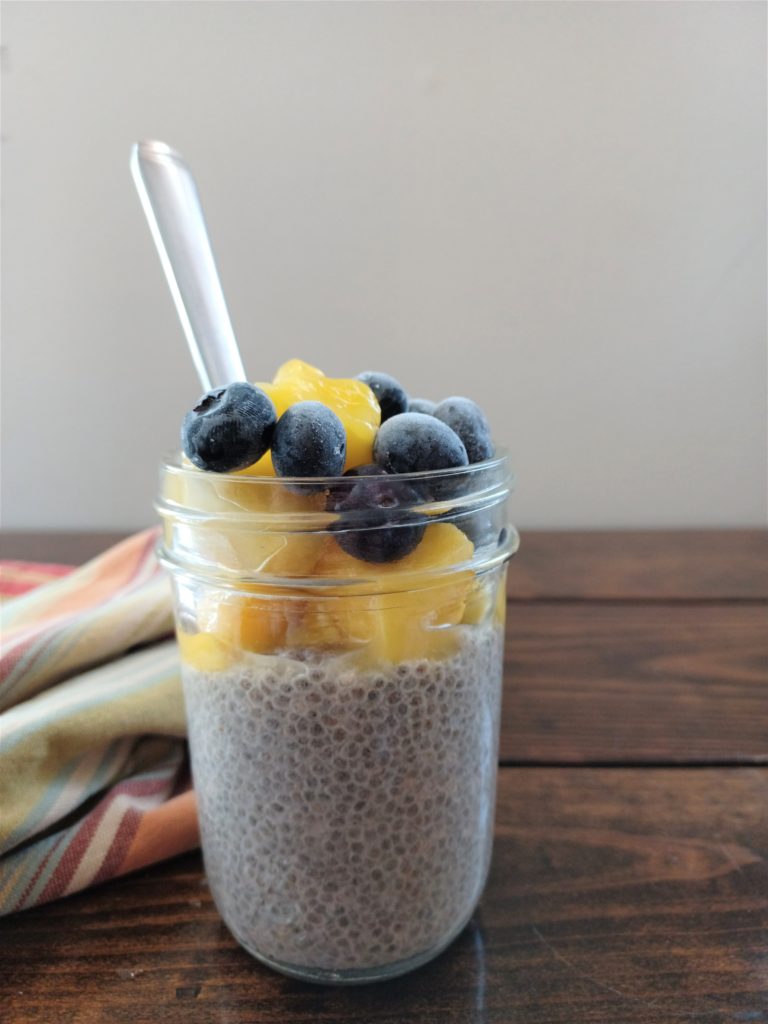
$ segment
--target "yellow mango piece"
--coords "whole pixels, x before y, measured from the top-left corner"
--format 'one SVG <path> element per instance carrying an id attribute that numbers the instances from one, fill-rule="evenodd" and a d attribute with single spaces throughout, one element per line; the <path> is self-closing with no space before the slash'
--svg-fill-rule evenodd
<path id="1" fill-rule="evenodd" d="M 306 602 L 298 614 L 289 622 L 286 633 L 286 645 L 291 648 L 309 648 L 323 650 L 353 650 L 370 643 L 370 624 L 368 618 L 370 606 L 366 598 L 342 598 L 337 602 L 334 598 L 330 601 L 317 597 Z"/>
<path id="2" fill-rule="evenodd" d="M 507 572 L 506 566 L 500 574 L 494 610 L 494 618 L 497 624 L 503 628 L 505 624 L 507 605 L 507 597 L 506 576 Z"/>
<path id="3" fill-rule="evenodd" d="M 368 645 L 362 653 L 365 663 L 371 666 L 382 662 L 395 664 L 416 659 L 439 659 L 454 654 L 459 646 L 454 629 L 458 617 L 448 610 L 450 606 L 426 608 L 423 603 L 420 608 L 414 600 L 405 607 L 396 610 L 382 609 L 372 612 L 372 617 L 378 620 L 379 628 L 375 630 Z"/>
<path id="4" fill-rule="evenodd" d="M 373 458 L 373 444 L 381 419 L 380 408 L 373 392 L 364 382 L 354 379 L 330 379 L 319 369 L 295 358 L 280 366 L 271 383 L 257 383 L 274 402 L 278 417 L 296 402 L 309 400 L 321 402 L 333 410 L 340 418 L 346 431 L 347 447 L 345 469 L 372 462 Z M 259 461 L 241 472 L 250 475 L 275 476 L 271 456 L 268 451 Z"/>
<path id="5" fill-rule="evenodd" d="M 188 479 L 180 481 L 181 487 L 198 484 L 198 475 L 206 486 L 202 501 L 197 494 L 192 507 L 221 514 L 211 518 L 174 526 L 184 532 L 184 543 L 210 562 L 244 573 L 296 577 L 311 576 L 324 545 L 322 534 L 301 531 L 301 516 L 311 517 L 312 530 L 322 527 L 325 510 L 325 497 L 323 493 L 304 492 L 297 494 L 273 479 L 269 481 L 238 480 L 201 473 L 187 474 Z M 169 543 L 173 524 L 166 519 L 166 539 Z M 297 528 L 276 531 L 283 524 Z M 171 486 L 179 492 L 179 482 L 174 481 Z M 246 517 L 237 515 L 243 511 L 251 514 Z M 329 524 L 334 516 L 327 515 Z M 265 515 L 259 522 L 259 512 Z"/>
<path id="6" fill-rule="evenodd" d="M 234 512 L 242 510 L 251 513 L 263 513 L 265 517 L 289 517 L 293 520 L 303 515 L 313 515 L 312 525 L 315 530 L 323 524 L 316 517 L 325 513 L 325 494 L 321 491 L 293 491 L 272 474 L 267 478 L 259 479 L 249 471 L 255 467 L 250 467 L 248 471 L 217 479 L 214 485 L 220 501 L 227 503 L 219 510 Z M 334 518 L 328 515 L 328 523 Z"/>
<path id="7" fill-rule="evenodd" d="M 452 523 L 433 523 L 428 525 L 420 542 L 412 552 L 397 561 L 380 564 L 373 564 L 348 555 L 336 542 L 327 546 L 317 568 L 319 575 L 345 579 L 361 578 L 372 583 L 364 589 L 378 593 L 406 589 L 412 586 L 430 586 L 439 578 L 441 570 L 470 561 L 474 552 L 474 546 L 467 536 Z M 450 574 L 450 582 L 455 585 L 458 577 L 471 579 L 473 574 L 469 571 Z M 405 577 L 413 577 L 412 581 L 407 582 Z"/>
<path id="8" fill-rule="evenodd" d="M 321 534 L 293 532 L 280 533 L 231 528 L 225 534 L 231 553 L 230 562 L 234 568 L 248 575 L 258 574 L 279 577 L 312 577 L 327 542 Z"/>
<path id="9" fill-rule="evenodd" d="M 489 621 L 490 617 L 495 614 L 500 595 L 505 599 L 505 573 L 493 570 L 475 578 L 470 592 L 468 596 L 462 621 L 467 624 L 478 624 Z"/>
<path id="10" fill-rule="evenodd" d="M 289 623 L 302 616 L 305 602 L 295 598 L 288 600 L 264 597 L 258 584 L 242 583 L 238 592 L 223 597 L 215 595 L 201 607 L 199 618 L 204 634 L 227 649 L 244 650 L 259 653 L 270 653 L 285 645 Z M 247 573 L 299 578 L 312 576 L 314 566 L 327 539 L 321 536 L 280 534 L 250 534 L 244 531 L 233 541 L 241 562 L 236 567 Z M 231 531 L 229 539 L 233 540 L 235 531 Z"/>
<path id="11" fill-rule="evenodd" d="M 474 625 L 492 621 L 503 626 L 506 612 L 506 569 L 491 571 L 476 578 L 468 595 L 462 620 L 466 624 Z"/>
<path id="12" fill-rule="evenodd" d="M 225 671 L 236 661 L 236 653 L 218 637 L 209 633 L 198 633 L 192 634 L 178 631 L 177 637 L 180 654 L 182 662 L 202 672 L 210 672 Z"/>
<path id="13" fill-rule="evenodd" d="M 182 464 L 186 472 L 180 473 L 166 473 L 163 482 L 163 498 L 172 504 L 205 512 L 220 513 L 228 511 L 230 507 L 225 495 L 220 494 L 218 486 L 222 479 L 216 474 L 203 472 L 195 467 L 186 457 L 182 455 Z"/>
<path id="14" fill-rule="evenodd" d="M 294 381 L 318 381 L 326 379 L 323 371 L 302 360 L 294 358 L 287 361 L 280 366 L 276 372 L 273 379 L 273 383 L 277 385 Z"/>
<path id="15" fill-rule="evenodd" d="M 257 653 L 270 653 L 283 646 L 290 612 L 290 602 L 254 596 L 237 595 L 224 600 L 218 605 L 214 627 L 216 638 L 237 648 Z"/>
<path id="16" fill-rule="evenodd" d="M 478 624 L 486 620 L 495 602 L 495 589 L 491 581 L 487 577 L 476 579 L 467 598 L 464 613 L 462 620 L 465 624 Z"/>
<path id="17" fill-rule="evenodd" d="M 349 580 L 361 578 L 360 587 L 331 588 L 328 597 L 308 602 L 303 618 L 293 623 L 288 634 L 289 645 L 349 650 L 360 649 L 366 664 L 448 656 L 456 650 L 456 639 L 450 627 L 461 623 L 473 578 L 472 570 L 452 571 L 442 577 L 440 570 L 468 561 L 473 555 L 473 545 L 463 533 L 451 524 L 431 524 L 415 550 L 397 562 L 375 565 L 353 558 L 332 542 L 327 546 L 316 567 L 317 575 Z"/>
<path id="18" fill-rule="evenodd" d="M 396 663 L 422 658 L 443 658 L 456 652 L 457 641 L 453 628 L 460 616 L 456 611 L 456 596 L 454 591 L 441 603 L 435 590 L 409 594 L 395 606 L 388 599 L 391 595 L 377 595 L 341 598 L 338 604 L 331 604 L 318 600 L 307 602 L 303 616 L 291 624 L 286 635 L 286 646 L 359 652 L 358 664 L 362 667 L 371 667 L 381 663 Z"/>

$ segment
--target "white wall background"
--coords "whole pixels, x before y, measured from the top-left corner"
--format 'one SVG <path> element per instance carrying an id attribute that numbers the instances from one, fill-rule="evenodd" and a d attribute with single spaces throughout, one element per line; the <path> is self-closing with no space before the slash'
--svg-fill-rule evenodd
<path id="1" fill-rule="evenodd" d="M 8 528 L 137 527 L 152 521 L 156 462 L 176 440 L 180 417 L 200 392 L 128 171 L 129 146 L 138 138 L 161 138 L 184 152 L 196 173 L 236 331 L 253 378 L 268 377 L 283 358 L 299 354 L 338 376 L 376 367 L 395 373 L 414 393 L 437 398 L 458 391 L 482 400 L 520 473 L 515 518 L 524 526 L 751 525 L 766 522 L 766 200 L 765 5 L 760 3 L 129 3 L 4 3 L 3 324 L 3 525 Z"/>

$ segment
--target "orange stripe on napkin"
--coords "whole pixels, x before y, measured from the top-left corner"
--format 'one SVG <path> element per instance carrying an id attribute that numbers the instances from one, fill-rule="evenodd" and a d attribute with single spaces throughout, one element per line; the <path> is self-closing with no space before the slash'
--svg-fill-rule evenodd
<path id="1" fill-rule="evenodd" d="M 122 875 L 148 865 L 197 848 L 200 842 L 196 795 L 193 790 L 189 790 L 154 808 L 143 815 L 124 859 L 116 873 Z"/>
<path id="2" fill-rule="evenodd" d="M 0 864 L 0 917 L 80 890 L 199 846 L 195 795 L 190 790 L 183 703 L 177 651 L 170 637 L 173 626 L 170 585 L 154 554 L 160 530 L 152 528 L 127 539 L 79 568 L 12 562 L 4 566 L 2 585 L 13 593 L 2 602 L 2 649 L 0 653 L 0 736 L 13 732 L 14 743 L 0 742 L 0 776 L 3 806 L 0 815 L 0 836 L 5 836 Z"/>

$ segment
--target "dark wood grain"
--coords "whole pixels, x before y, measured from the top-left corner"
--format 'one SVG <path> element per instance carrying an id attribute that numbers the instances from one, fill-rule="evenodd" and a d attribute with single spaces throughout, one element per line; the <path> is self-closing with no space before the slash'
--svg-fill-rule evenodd
<path id="1" fill-rule="evenodd" d="M 752 530 L 562 531 L 523 531 L 519 554 L 512 560 L 508 577 L 508 593 L 514 600 L 585 599 L 608 600 L 736 600 L 768 598 L 768 530 Z"/>
<path id="2" fill-rule="evenodd" d="M 748 604 L 665 605 L 661 604 L 508 604 L 507 635 L 501 746 L 501 760 L 520 762 L 592 763 L 665 762 L 768 763 L 768 605 Z"/>
<path id="3" fill-rule="evenodd" d="M 752 599 L 768 598 L 768 530 L 694 531 L 658 531 L 587 532 L 524 531 L 520 550 L 509 568 L 509 594 L 514 600 L 577 599 L 663 600 Z M 1 557 L 79 564 L 97 554 L 126 535 L 120 532 L 35 532 L 7 531 L 0 535 Z"/>
<path id="4" fill-rule="evenodd" d="M 472 924 L 441 958 L 408 977 L 377 986 L 344 990 L 309 986 L 271 973 L 238 948 L 216 915 L 195 854 L 68 899 L 0 921 L 0 1004 L 12 1024 L 186 1024 L 192 1022 L 303 1024 L 372 1020 L 382 1024 L 739 1024 L 768 1021 L 768 771 L 764 769 L 505 769 L 501 769 L 494 862 L 486 894 Z"/>
<path id="5" fill-rule="evenodd" d="M 692 542 L 685 534 L 534 534 L 531 579 L 537 579 L 540 595 L 559 578 L 554 566 L 565 566 L 562 590 L 574 593 L 591 582 L 591 600 L 510 600 L 508 608 L 504 706 L 500 753 L 503 761 L 518 763 L 768 763 L 768 605 L 754 598 L 762 587 L 748 584 L 749 570 L 759 583 L 763 534 L 753 531 L 694 533 Z M 651 588 L 655 577 L 659 593 L 683 592 L 669 582 L 683 572 L 691 593 L 714 595 L 714 581 L 702 577 L 699 563 L 704 545 L 715 550 L 722 568 L 730 551 L 735 568 L 729 578 L 724 568 L 720 594 L 740 592 L 739 601 L 598 601 L 595 596 L 607 588 L 629 596 Z M 103 548 L 118 535 L 30 535 L 11 535 L 5 551 L 26 557 L 79 560 Z M 643 551 L 656 576 L 638 578 Z M 671 536 L 682 555 L 671 560 Z M 523 554 L 510 568 L 511 579 L 522 564 Z M 578 576 L 591 558 L 594 572 Z"/>
<path id="6" fill-rule="evenodd" d="M 311 987 L 261 968 L 233 942 L 212 905 L 196 854 L 0 922 L 0 1019 L 11 1024 L 181 1023 L 222 1024 L 360 1024 L 602 1024 L 768 1024 L 768 766 L 768 713 L 768 532 L 666 531 L 599 534 L 526 533 L 511 572 L 501 756 L 496 854 L 486 895 L 470 926 L 440 959 L 390 984 L 347 990 Z M 99 534 L 5 534 L 1 556 L 80 563 L 122 536 Z"/>

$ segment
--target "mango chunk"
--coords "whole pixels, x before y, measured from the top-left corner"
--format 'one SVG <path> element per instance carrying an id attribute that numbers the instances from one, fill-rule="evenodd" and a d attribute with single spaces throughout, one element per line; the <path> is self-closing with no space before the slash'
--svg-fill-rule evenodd
<path id="1" fill-rule="evenodd" d="M 212 672 L 225 671 L 236 661 L 236 653 L 217 636 L 209 633 L 191 633 L 178 632 L 177 637 L 180 654 L 182 662 L 197 670 L 204 672 Z"/>
<path id="2" fill-rule="evenodd" d="M 502 567 L 477 577 L 474 581 L 471 590 L 468 595 L 462 620 L 466 624 L 475 625 L 493 621 L 497 624 L 503 626 L 506 612 L 506 569 Z"/>
<path id="3" fill-rule="evenodd" d="M 320 534 L 289 532 L 284 533 L 241 530 L 231 528 L 225 534 L 232 553 L 231 561 L 237 569 L 249 575 L 263 575 L 287 578 L 312 577 L 325 546 L 325 538 Z"/>
<path id="4" fill-rule="evenodd" d="M 494 609 L 494 621 L 503 628 L 506 620 L 507 602 L 507 588 L 506 584 L 507 574 L 506 566 L 499 575 L 499 580 Z"/>
<path id="5" fill-rule="evenodd" d="M 216 638 L 221 642 L 229 643 L 236 648 L 256 653 L 272 653 L 284 644 L 287 625 L 290 612 L 287 603 L 279 600 L 246 595 L 237 595 L 229 598 L 218 605 L 214 627 Z"/>
<path id="6" fill-rule="evenodd" d="M 426 529 L 422 539 L 415 549 L 399 560 L 381 564 L 373 564 L 350 556 L 337 544 L 333 543 L 326 546 L 317 568 L 318 574 L 347 580 L 357 578 L 366 580 L 365 590 L 374 592 L 401 591 L 408 588 L 430 586 L 440 579 L 442 570 L 470 561 L 474 552 L 474 546 L 467 536 L 452 523 L 431 523 Z M 458 577 L 471 579 L 473 574 L 469 569 L 458 573 Z M 453 571 L 449 577 L 452 584 L 457 583 L 457 574 Z"/>
<path id="7" fill-rule="evenodd" d="M 328 595 L 308 602 L 302 616 L 290 625 L 286 638 L 288 646 L 358 650 L 366 664 L 393 663 L 420 658 L 446 657 L 456 650 L 456 639 L 451 627 L 461 623 L 474 575 L 471 570 L 450 571 L 442 576 L 440 571 L 470 560 L 474 546 L 463 533 L 451 524 L 431 524 L 416 550 L 397 562 L 374 566 L 351 557 L 334 543 L 327 545 L 315 568 L 318 575 L 348 580 L 357 578 L 361 580 L 359 587 L 329 588 Z"/>
<path id="8" fill-rule="evenodd" d="M 278 369 L 272 382 L 256 384 L 269 395 L 275 405 L 278 417 L 296 402 L 309 400 L 321 402 L 333 410 L 340 418 L 346 431 L 347 447 L 345 469 L 372 462 L 373 444 L 381 419 L 380 408 L 371 388 L 361 380 L 329 378 L 319 369 L 295 358 L 284 364 Z M 271 456 L 268 451 L 259 461 L 241 472 L 250 475 L 275 476 Z"/>

